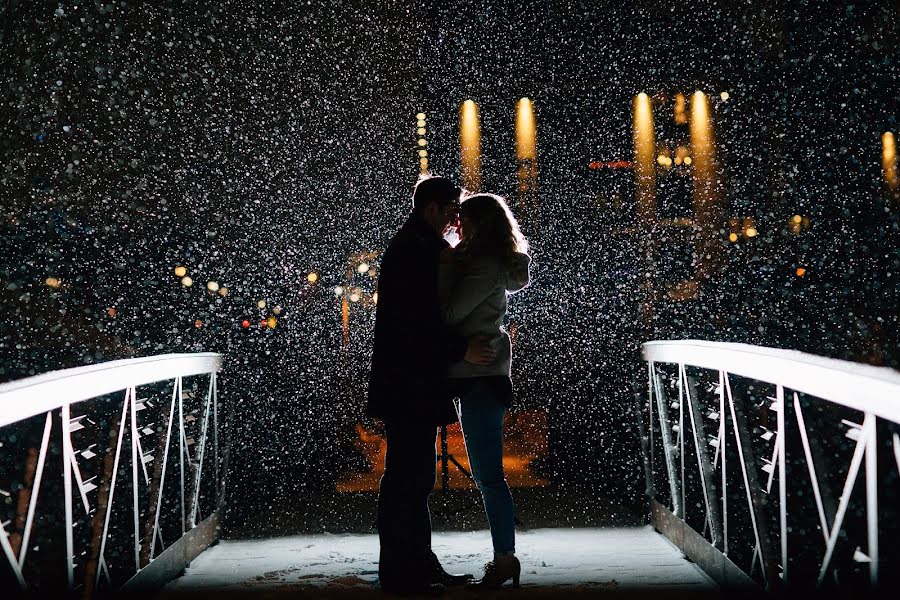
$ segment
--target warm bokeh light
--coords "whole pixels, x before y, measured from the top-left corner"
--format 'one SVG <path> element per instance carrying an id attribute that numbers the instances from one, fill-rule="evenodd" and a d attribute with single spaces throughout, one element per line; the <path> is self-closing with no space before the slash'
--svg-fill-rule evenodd
<path id="1" fill-rule="evenodd" d="M 250 326 L 250 321 L 246 319 L 245 319 L 241 322 L 241 326 L 245 329 L 249 328 Z"/>
<path id="2" fill-rule="evenodd" d="M 900 187 L 900 179 L 898 176 L 896 146 L 895 135 L 891 132 L 885 132 L 882 136 L 882 166 L 885 180 L 888 186 L 891 191 L 897 191 Z"/>
<path id="3" fill-rule="evenodd" d="M 369 267 L 368 263 L 364 262 L 363 262 L 358 265 L 357 270 L 358 273 L 361 274 L 367 273 L 369 269 Z"/>
<path id="4" fill-rule="evenodd" d="M 459 126 L 460 140 L 460 161 L 462 181 L 462 186 L 471 191 L 479 191 L 481 186 L 480 161 L 481 163 L 480 130 L 478 107 L 474 101 L 470 99 L 463 103 L 460 112 L 460 122 Z"/>
<path id="5" fill-rule="evenodd" d="M 805 276 L 806 272 L 806 269 L 802 267 L 798 267 L 795 271 L 796 276 L 801 277 Z"/>
<path id="6" fill-rule="evenodd" d="M 421 136 L 424 136 L 426 133 L 426 129 L 423 127 L 419 127 L 417 130 L 417 134 Z"/>
<path id="7" fill-rule="evenodd" d="M 732 233 L 729 234 L 729 241 L 733 243 L 738 241 L 739 237 L 737 234 L 732 232 Z"/>
<path id="8" fill-rule="evenodd" d="M 219 285 L 217 282 L 213 281 L 209 281 L 207 284 L 207 289 L 212 292 L 217 292 L 219 289 Z"/>
<path id="9" fill-rule="evenodd" d="M 656 146 L 653 116 L 651 101 L 648 95 L 642 92 L 636 96 L 634 103 L 633 128 L 633 133 L 635 153 L 638 216 L 642 223 L 648 224 L 655 220 L 656 216 L 655 196 L 656 160 Z"/>
<path id="10" fill-rule="evenodd" d="M 673 117 L 676 124 L 682 125 L 687 124 L 688 120 L 686 105 L 686 99 L 683 93 L 675 93 L 674 112 Z"/>
<path id="11" fill-rule="evenodd" d="M 417 142 L 420 147 L 424 147 L 427 146 L 427 140 L 425 139 L 419 139 L 418 142 Z"/>
<path id="12" fill-rule="evenodd" d="M 59 288 L 61 284 L 59 279 L 55 277 L 49 277 L 45 279 L 45 284 L 50 287 L 55 289 Z"/>
<path id="13" fill-rule="evenodd" d="M 349 298 L 351 302 L 358 302 L 360 299 L 360 294 L 354 291 L 350 294 Z"/>
<path id="14" fill-rule="evenodd" d="M 797 214 L 792 217 L 792 221 L 797 224 L 799 224 L 802 222 L 802 218 L 801 215 Z"/>
<path id="15" fill-rule="evenodd" d="M 418 151 L 418 154 L 420 158 L 424 158 L 428 156 L 428 151 L 423 149 Z"/>
<path id="16" fill-rule="evenodd" d="M 315 272 L 310 272 L 307 276 L 307 280 L 309 284 L 314 284 L 318 281 L 319 277 L 319 275 Z"/>
<path id="17" fill-rule="evenodd" d="M 523 97 L 518 102 L 516 106 L 515 131 L 516 139 L 516 156 L 518 160 L 536 160 L 536 128 L 534 110 L 533 104 L 531 100 Z"/>
<path id="18" fill-rule="evenodd" d="M 187 276 L 186 276 L 181 279 L 181 281 L 182 285 L 186 287 L 190 287 L 193 285 L 193 281 L 191 277 Z"/>
<path id="19" fill-rule="evenodd" d="M 417 120 L 424 121 L 426 118 L 426 113 L 422 112 L 420 112 L 416 114 L 416 116 Z"/>
<path id="20" fill-rule="evenodd" d="M 727 101 L 730 97 L 730 96 L 729 92 L 725 91 L 724 91 L 720 93 L 720 99 L 723 101 Z"/>
<path id="21" fill-rule="evenodd" d="M 421 158 L 420 161 L 420 169 L 422 173 L 426 173 L 428 170 L 429 162 L 427 158 Z"/>
<path id="22" fill-rule="evenodd" d="M 282 307 L 280 306 L 275 306 L 273 309 L 273 313 L 276 315 L 280 315 L 282 311 Z"/>
<path id="23" fill-rule="evenodd" d="M 114 307 L 108 307 L 106 311 L 109 317 L 115 318 L 117 314 L 117 309 Z"/>
<path id="24" fill-rule="evenodd" d="M 756 237 L 758 233 L 756 228 L 752 226 L 746 229 L 745 232 L 746 237 L 751 238 Z"/>
<path id="25" fill-rule="evenodd" d="M 219 290 L 219 294 L 223 297 L 227 296 L 229 292 L 229 288 L 222 286 Z"/>
<path id="26" fill-rule="evenodd" d="M 257 304 L 258 308 L 263 309 L 267 306 L 266 300 L 262 299 L 257 302 Z"/>
<path id="27" fill-rule="evenodd" d="M 201 328 L 203 325 L 204 324 L 202 320 L 198 319 L 196 320 L 195 320 L 194 324 L 196 328 Z"/>
<path id="28" fill-rule="evenodd" d="M 179 277 L 183 277 L 185 276 L 187 272 L 186 267 L 182 266 L 176 266 L 174 270 L 176 276 Z"/>
<path id="29" fill-rule="evenodd" d="M 690 147 L 692 156 L 693 202 L 694 222 L 698 229 L 696 240 L 695 251 L 697 258 L 697 275 L 701 278 L 707 277 L 721 265 L 721 246 L 718 233 L 722 226 L 721 203 L 721 193 L 715 147 L 712 119 L 707 96 L 702 91 L 697 91 L 691 96 L 690 131 Z"/>
<path id="30" fill-rule="evenodd" d="M 377 304 L 378 300 L 378 292 L 375 292 L 372 297 L 372 300 L 374 304 Z"/>
<path id="31" fill-rule="evenodd" d="M 337 286 L 334 288 L 334 292 L 336 296 L 341 296 L 344 292 L 344 288 L 341 286 Z"/>
<path id="32" fill-rule="evenodd" d="M 693 161 L 691 157 L 690 156 L 686 156 L 685 158 L 684 156 L 683 163 L 686 165 L 691 165 Z"/>
<path id="33" fill-rule="evenodd" d="M 269 329 L 273 329 L 276 327 L 278 320 L 274 317 L 269 317 L 266 322 L 267 325 Z"/>

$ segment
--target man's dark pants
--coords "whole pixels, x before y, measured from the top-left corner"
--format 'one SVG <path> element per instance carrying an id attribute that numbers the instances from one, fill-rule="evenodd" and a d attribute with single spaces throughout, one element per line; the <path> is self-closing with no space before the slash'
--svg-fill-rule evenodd
<path id="1" fill-rule="evenodd" d="M 437 428 L 431 424 L 385 422 L 385 433 L 387 445 L 384 474 L 381 478 L 377 511 L 377 525 L 380 543 L 379 578 L 383 586 L 404 586 L 428 583 L 430 578 L 431 538 L 431 520 L 428 501 L 435 485 L 436 469 L 435 441 Z"/>

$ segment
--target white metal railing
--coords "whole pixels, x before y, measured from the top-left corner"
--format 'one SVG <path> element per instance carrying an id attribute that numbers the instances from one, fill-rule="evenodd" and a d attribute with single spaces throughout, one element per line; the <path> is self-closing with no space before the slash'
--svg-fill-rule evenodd
<path id="1" fill-rule="evenodd" d="M 28 507 L 23 526 L 11 534 L 14 519 L 0 520 L 0 547 L 22 591 L 32 589 L 27 564 L 39 506 L 58 511 L 59 498 L 51 493 L 61 484 L 41 478 L 51 462 L 46 459 L 53 435 L 58 436 L 62 458 L 61 486 L 65 528 L 65 549 L 59 560 L 65 564 L 65 586 L 70 590 L 83 590 L 89 597 L 96 589 L 137 581 L 147 584 L 147 577 L 137 577 L 163 553 L 162 509 L 178 503 L 180 527 L 170 527 L 169 559 L 162 563 L 185 558 L 184 545 L 195 529 L 204 529 L 206 538 L 213 532 L 223 489 L 220 474 L 218 426 L 219 413 L 216 376 L 221 367 L 221 355 L 211 353 L 165 355 L 116 361 L 52 372 L 0 385 L 0 431 L 35 426 L 33 419 L 45 413 L 39 451 L 27 474 L 19 475 L 19 481 L 32 481 L 15 492 L 21 495 L 19 504 Z M 117 547 L 116 557 L 133 554 L 133 568 L 119 566 L 115 578 L 111 574 L 107 547 L 113 522 L 128 530 L 129 551 Z M 129 510 L 115 511 L 115 495 L 121 462 L 130 463 L 132 495 Z M 97 423 L 109 421 L 108 437 L 115 447 L 105 448 L 103 439 L 83 439 L 83 448 L 74 447 L 73 432 L 81 439 L 94 430 L 103 430 Z M 201 492 L 208 478 L 212 479 L 214 501 L 203 523 L 197 523 L 201 516 Z M 29 469 L 11 457 L 17 447 L 0 447 L 4 469 Z M 118 409 L 111 415 L 94 415 L 108 406 L 99 404 L 99 398 L 122 394 L 122 400 L 112 402 Z M 213 465 L 206 479 L 201 479 L 210 438 Z M 105 466 L 92 477 L 83 476 L 84 469 L 102 459 Z M 168 469 L 179 483 L 167 496 L 166 478 Z M 0 487 L 15 479 L 14 473 L 0 473 Z M 84 508 L 84 517 L 76 517 L 72 498 Z M 193 390 L 198 388 L 195 405 L 185 412 L 186 400 L 194 400 Z M 49 575 L 35 570 L 33 579 L 47 580 Z M 195 532 L 190 546 L 204 545 Z M 156 452 L 141 441 L 156 440 Z M 170 448 L 180 456 L 170 465 Z M 90 549 L 76 549 L 76 541 L 83 541 Z M 198 385 L 209 379 L 204 395 Z M 195 384 L 185 391 L 185 377 Z M 122 447 L 127 432 L 131 448 Z M 177 442 L 172 441 L 173 425 L 177 428 Z M 44 564 L 48 550 L 41 546 Z M 168 571 L 185 566 L 170 565 Z M 42 482 L 47 490 L 41 494 Z"/>
<path id="2" fill-rule="evenodd" d="M 647 342 L 642 346 L 649 373 L 649 403 L 641 410 L 642 442 L 650 496 L 657 496 L 656 480 L 665 479 L 662 491 L 675 517 L 687 522 L 689 506 L 703 505 L 702 515 L 691 515 L 707 541 L 728 557 L 738 544 L 729 543 L 729 518 L 745 510 L 749 517 L 753 549 L 749 567 L 737 565 L 752 578 L 758 564 L 762 582 L 769 590 L 786 583 L 823 585 L 837 580 L 844 566 L 835 564 L 835 554 L 863 461 L 865 481 L 865 541 L 841 555 L 856 563 L 867 564 L 869 584 L 879 584 L 879 515 L 896 514 L 900 501 L 879 507 L 879 482 L 885 468 L 900 469 L 900 373 L 894 370 L 821 357 L 795 351 L 732 343 L 687 340 Z M 825 458 L 817 449 L 823 435 L 810 435 L 811 419 L 832 429 L 834 439 L 849 439 L 854 448 L 837 503 L 824 502 L 831 495 L 827 481 L 836 477 L 845 465 L 838 450 Z M 806 511 L 788 509 L 806 501 L 811 491 L 815 506 L 814 529 L 798 526 Z M 790 581 L 792 564 L 804 573 L 816 571 L 815 581 Z M 878 462 L 878 445 L 892 448 L 893 460 Z M 821 529 L 820 541 L 799 539 L 802 531 Z M 656 473 L 656 447 L 661 446 L 666 470 Z M 743 395 L 733 391 L 737 381 L 743 382 L 752 381 Z M 778 472 L 778 496 L 768 497 Z M 810 568 L 810 549 L 818 545 L 814 566 Z M 677 400 L 667 397 L 666 385 L 677 390 Z M 774 429 L 767 424 L 771 412 L 776 416 Z M 707 434 L 705 429 L 710 421 L 716 432 Z M 788 437 L 797 451 L 789 455 Z M 848 539 L 840 544 L 855 544 L 858 540 Z M 734 456 L 727 456 L 729 446 L 733 446 Z M 768 511 L 777 504 L 777 516 Z M 805 553 L 802 559 L 793 555 L 798 551 Z"/>

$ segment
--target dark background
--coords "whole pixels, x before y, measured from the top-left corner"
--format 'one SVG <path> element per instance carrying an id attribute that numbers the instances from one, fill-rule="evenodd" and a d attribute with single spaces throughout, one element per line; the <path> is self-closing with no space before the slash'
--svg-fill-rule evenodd
<path id="1" fill-rule="evenodd" d="M 897 130 L 897 7 L 891 2 L 823 3 L 519 2 L 367 2 L 63 3 L 6 1 L 0 9 L 0 299 L 0 381 L 108 359 L 182 351 L 217 351 L 227 354 L 220 395 L 234 417 L 230 516 L 234 521 L 299 492 L 330 488 L 340 473 L 361 460 L 351 442 L 352 426 L 361 416 L 373 313 L 353 305 L 350 352 L 343 354 L 339 303 L 331 289 L 343 282 L 348 255 L 383 248 L 407 214 L 417 172 L 415 113 L 427 112 L 431 169 L 458 178 L 458 109 L 467 97 L 478 102 L 482 118 L 483 188 L 515 198 L 514 105 L 524 95 L 536 102 L 541 219 L 524 227 L 534 249 L 534 282 L 510 307 L 518 326 L 515 378 L 521 406 L 549 410 L 551 454 L 543 469 L 557 483 L 581 482 L 596 492 L 640 506 L 643 485 L 632 408 L 646 385 L 638 351 L 642 340 L 695 337 L 798 349 L 811 353 L 898 368 L 898 198 L 887 191 L 881 172 L 880 134 Z M 633 237 L 619 235 L 636 217 L 607 203 L 610 188 L 628 184 L 587 169 L 590 161 L 632 160 L 631 105 L 634 94 L 690 93 L 699 88 L 710 94 L 722 175 L 725 217 L 754 217 L 760 236 L 727 246 L 725 267 L 704 283 L 697 301 L 660 303 L 651 322 L 640 318 L 641 282 L 677 280 L 678 242 L 663 230 L 653 233 L 663 250 L 656 264 L 641 263 Z M 801 235 L 790 234 L 785 223 L 795 213 L 809 215 L 811 227 Z M 195 285 L 184 289 L 172 269 L 185 265 Z M 225 297 L 205 291 L 207 279 L 230 288 Z M 275 330 L 257 326 L 282 307 Z M 322 276 L 314 286 L 305 279 L 311 269 Z M 48 276 L 61 279 L 58 290 L 44 284 Z"/>

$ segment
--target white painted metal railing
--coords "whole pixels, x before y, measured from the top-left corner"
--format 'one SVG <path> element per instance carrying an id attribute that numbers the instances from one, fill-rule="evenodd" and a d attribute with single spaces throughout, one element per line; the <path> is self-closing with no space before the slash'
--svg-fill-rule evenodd
<path id="1" fill-rule="evenodd" d="M 748 514 L 753 547 L 749 563 L 735 565 L 771 590 L 785 583 L 818 585 L 835 583 L 852 568 L 834 561 L 841 543 L 852 548 L 841 552 L 846 561 L 867 565 L 869 585 L 879 584 L 879 517 L 891 516 L 895 523 L 900 499 L 879 506 L 879 486 L 886 469 L 900 469 L 900 373 L 894 370 L 815 356 L 801 352 L 730 343 L 687 340 L 647 342 L 642 346 L 649 373 L 649 403 L 644 406 L 641 417 L 642 443 L 649 495 L 670 507 L 672 515 L 684 522 L 694 521 L 693 528 L 724 555 L 741 562 L 736 551 L 746 532 L 729 531 L 729 520 L 739 513 Z M 848 539 L 838 541 L 852 502 L 865 514 L 864 541 L 845 531 Z M 848 469 L 836 440 L 849 440 L 853 447 Z M 864 501 L 854 496 L 854 487 L 864 462 Z M 838 502 L 830 502 L 829 479 L 839 483 L 845 471 Z M 891 448 L 894 460 L 878 460 L 878 447 Z M 656 469 L 656 453 L 661 446 L 665 469 Z M 819 445 L 825 438 L 833 445 L 827 458 Z M 793 566 L 809 580 L 791 580 Z M 799 524 L 812 513 L 812 527 Z M 770 497 L 777 471 L 778 491 Z M 813 436 L 809 425 L 816 419 L 817 433 Z M 717 432 L 706 434 L 706 423 Z M 774 428 L 767 420 L 775 413 Z M 699 504 L 703 511 L 690 510 Z"/>
<path id="2" fill-rule="evenodd" d="M 53 578 L 35 567 L 29 581 L 29 549 L 34 543 L 36 518 L 63 508 L 66 545 L 58 560 L 65 565 L 65 587 L 90 595 L 98 589 L 128 585 L 153 585 L 147 573 L 159 558 L 156 577 L 185 565 L 177 563 L 188 560 L 214 538 L 223 489 L 219 450 L 219 410 L 216 376 L 221 367 L 221 355 L 209 353 L 164 355 L 115 361 L 53 372 L 0 385 L 0 432 L 27 430 L 41 414 L 45 414 L 39 452 L 29 467 L 10 456 L 22 448 L 11 445 L 0 447 L 3 469 L 30 471 L 0 473 L 0 491 L 10 480 L 31 482 L 4 495 L 18 494 L 21 507 L 28 505 L 23 527 L 15 528 L 15 519 L 0 520 L 0 547 L 21 590 L 33 589 L 34 582 Z M 111 523 L 122 525 L 116 530 L 127 530 L 128 549 L 115 547 L 116 558 L 133 554 L 132 567 L 117 565 L 115 576 L 111 575 L 110 544 Z M 131 501 L 127 511 L 114 502 L 121 466 L 130 463 Z M 52 471 L 63 480 L 42 478 L 51 463 L 47 457 L 54 435 L 58 439 L 63 464 Z M 161 513 L 177 504 L 174 518 L 181 522 L 169 528 L 170 542 L 164 552 Z M 114 447 L 104 448 L 104 439 L 83 439 L 82 449 L 73 445 L 73 433 L 83 438 L 85 431 L 105 430 Z M 103 457 L 105 468 L 92 477 L 82 476 L 86 465 L 99 463 Z M 52 536 L 40 549 L 44 567 L 53 545 Z M 205 515 L 201 513 L 201 496 L 210 505 Z M 156 441 L 156 450 L 146 447 L 142 440 Z M 76 515 L 73 498 L 85 509 Z M 76 548 L 76 541 L 83 541 L 90 549 Z M 176 486 L 167 485 L 167 476 L 176 478 Z M 112 415 L 99 413 L 112 407 L 116 407 Z M 62 501 L 53 493 L 61 490 Z M 123 447 L 126 434 L 130 443 Z M 207 460 L 209 445 L 212 461 Z"/>

